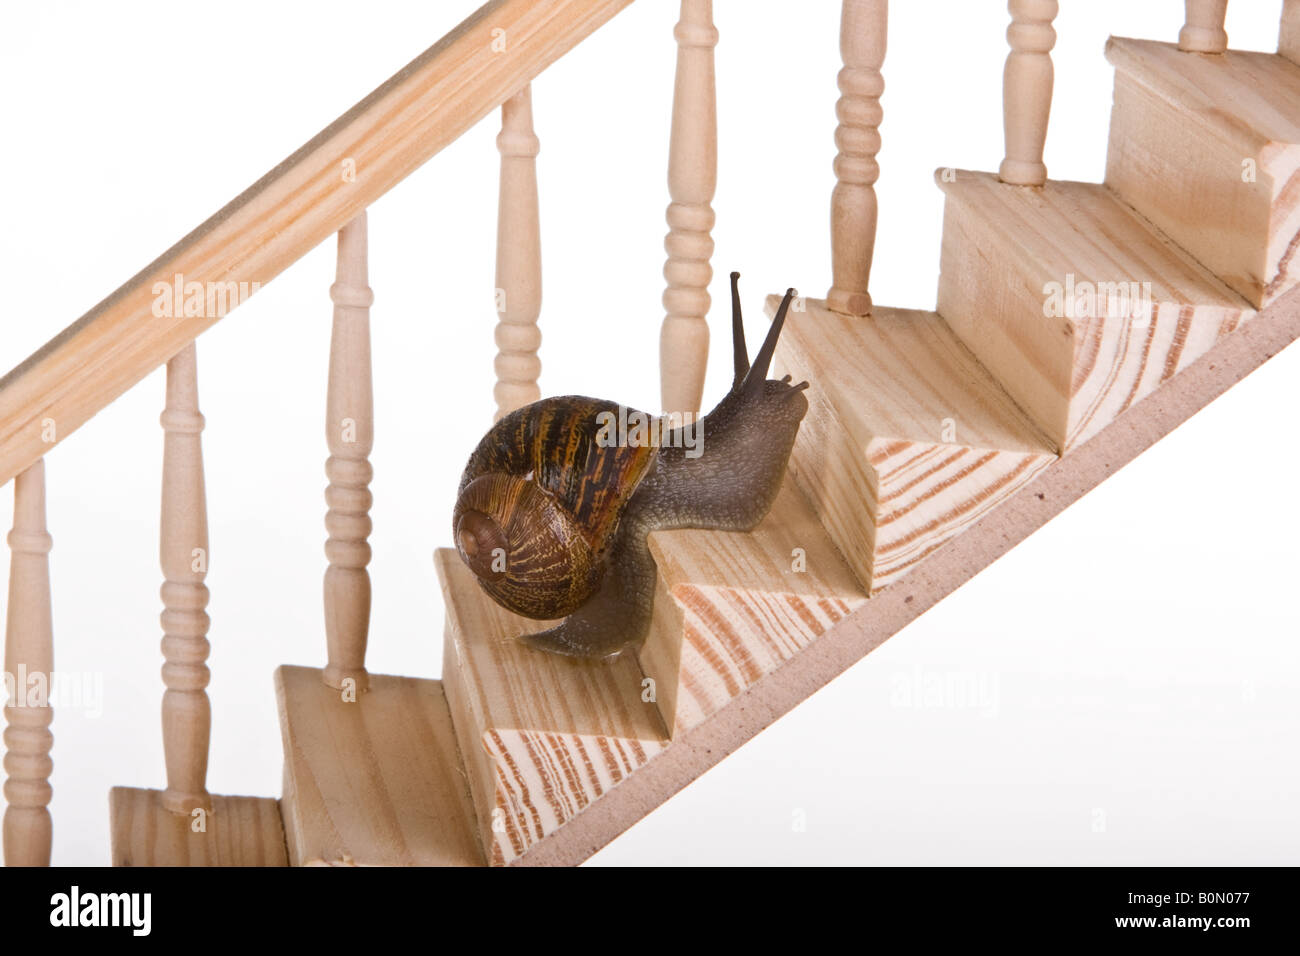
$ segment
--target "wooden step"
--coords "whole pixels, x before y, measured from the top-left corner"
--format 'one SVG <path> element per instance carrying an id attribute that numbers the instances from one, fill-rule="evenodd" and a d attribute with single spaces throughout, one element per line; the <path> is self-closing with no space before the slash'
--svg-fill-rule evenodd
<path id="1" fill-rule="evenodd" d="M 162 790 L 116 787 L 110 789 L 111 865 L 118 867 L 164 866 L 251 866 L 280 867 L 289 865 L 278 803 L 274 798 L 213 795 L 210 813 L 184 815 L 168 811 L 161 804 Z"/>
<path id="2" fill-rule="evenodd" d="M 1034 188 L 1005 185 L 991 174 L 949 170 L 935 176 L 946 197 L 937 310 L 953 330 L 1062 451 L 1080 444 L 1189 364 L 1255 313 L 1248 304 L 1102 185 L 1052 181 Z"/>
<path id="3" fill-rule="evenodd" d="M 486 596 L 454 550 L 440 549 L 434 553 L 447 613 L 444 649 L 443 681 L 478 818 L 478 828 L 490 864 L 510 864 L 538 842 L 553 833 L 663 750 L 668 738 L 655 699 L 645 693 L 645 677 L 634 655 L 626 654 L 610 663 L 585 663 L 525 647 L 515 638 L 548 625 L 511 614 Z"/>
<path id="4" fill-rule="evenodd" d="M 694 728 L 781 665 L 866 601 L 866 592 L 850 570 L 792 479 L 787 478 L 767 518 L 751 533 L 685 530 L 652 533 L 649 543 L 660 574 L 651 634 L 638 654 L 643 672 L 655 681 L 654 691 L 670 736 Z"/>
<path id="5" fill-rule="evenodd" d="M 806 311 L 789 315 L 776 356 L 777 372 L 808 380 L 810 409 L 796 441 L 790 469 L 852 570 L 873 594 L 893 583 L 969 524 L 977 520 L 1054 460 L 1054 448 L 935 312 L 875 307 L 873 316 L 853 319 L 829 311 L 821 300 L 805 300 Z M 779 298 L 767 299 L 768 314 L 772 315 Z"/>
<path id="6" fill-rule="evenodd" d="M 285 665 L 276 670 L 275 681 L 285 755 L 283 813 L 289 859 L 292 865 L 483 865 L 484 859 L 475 830 L 473 810 L 441 681 L 371 674 L 369 690 L 352 702 L 323 682 L 320 669 Z"/>
<path id="7" fill-rule="evenodd" d="M 1268 305 L 1300 279 L 1300 66 L 1277 54 L 1237 51 L 1216 55 L 1184 53 L 1169 43 L 1112 37 L 1105 50 L 1116 71 L 1106 181 L 1120 196 L 1256 307 Z"/>

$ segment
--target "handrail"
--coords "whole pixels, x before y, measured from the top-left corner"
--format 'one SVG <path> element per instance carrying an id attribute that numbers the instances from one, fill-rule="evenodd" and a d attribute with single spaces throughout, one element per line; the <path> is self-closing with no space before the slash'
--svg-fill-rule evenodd
<path id="1" fill-rule="evenodd" d="M 209 303 L 201 317 L 155 318 L 155 283 L 171 286 L 178 275 L 209 290 L 217 283 L 266 283 L 334 233 L 632 1 L 628 0 L 491 0 L 183 239 L 0 379 L 0 485 L 5 484 L 230 311 Z"/>

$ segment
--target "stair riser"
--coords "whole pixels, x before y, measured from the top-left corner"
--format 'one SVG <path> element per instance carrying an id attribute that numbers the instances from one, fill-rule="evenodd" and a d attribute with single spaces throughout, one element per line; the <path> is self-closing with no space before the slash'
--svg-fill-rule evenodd
<path id="1" fill-rule="evenodd" d="M 945 203 L 937 309 L 952 329 L 1058 448 L 1064 445 L 1070 426 L 1070 385 L 1074 353 L 1072 323 L 1063 318 L 1048 319 L 1043 316 L 1043 278 L 1031 276 L 1032 264 L 1013 258 L 1014 251 L 996 245 L 980 215 L 951 194 Z"/>
<path id="2" fill-rule="evenodd" d="M 638 661 L 645 676 L 653 680 L 654 695 L 670 739 L 677 732 L 679 719 L 680 680 L 683 652 L 683 610 L 672 598 L 661 575 L 657 581 L 651 630 L 644 643 L 637 653 Z"/>
<path id="3" fill-rule="evenodd" d="M 877 511 L 876 473 L 867 462 L 865 450 L 845 426 L 832 399 L 822 389 L 812 388 L 809 392 L 809 410 L 800 428 L 790 462 L 790 474 L 810 504 L 851 570 L 869 593 L 876 587 L 873 577 L 876 541 L 874 517 Z M 791 374 L 797 382 L 813 374 L 790 349 L 778 354 L 774 364 L 778 375 Z"/>
<path id="4" fill-rule="evenodd" d="M 503 848 L 497 845 L 497 838 L 505 834 L 493 832 L 494 811 L 499 807 L 494 780 L 494 767 L 474 724 L 456 717 L 470 711 L 464 684 L 468 671 L 456 657 L 457 644 L 449 621 L 444 630 L 444 652 L 442 665 L 443 685 L 459 750 L 462 758 L 479 830 L 479 838 L 489 865 L 501 865 L 504 860 Z M 496 816 L 503 819 L 503 813 Z"/>
<path id="5" fill-rule="evenodd" d="M 1183 110 L 1119 69 L 1116 75 L 1105 182 L 1123 199 L 1257 308 L 1271 303 L 1300 277 L 1294 249 L 1300 230 L 1300 149 L 1274 146 L 1248 151 L 1224 124 L 1222 116 Z"/>

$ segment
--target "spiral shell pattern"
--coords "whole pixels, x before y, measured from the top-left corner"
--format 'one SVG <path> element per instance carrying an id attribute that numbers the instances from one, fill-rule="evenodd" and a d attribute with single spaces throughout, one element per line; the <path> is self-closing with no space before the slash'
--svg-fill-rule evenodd
<path id="1" fill-rule="evenodd" d="M 503 607 L 536 620 L 565 617 L 584 604 L 599 587 L 626 503 L 654 464 L 655 447 L 613 444 L 601 441 L 603 414 L 628 415 L 628 410 L 612 402 L 578 396 L 567 396 L 535 402 L 502 418 L 482 440 L 465 468 L 453 516 L 453 539 L 463 561 L 474 572 L 484 590 Z"/>

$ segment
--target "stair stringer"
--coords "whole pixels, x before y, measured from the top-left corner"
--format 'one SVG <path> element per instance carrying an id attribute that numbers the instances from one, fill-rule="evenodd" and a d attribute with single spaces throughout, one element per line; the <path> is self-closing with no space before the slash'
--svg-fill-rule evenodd
<path id="1" fill-rule="evenodd" d="M 900 579 L 880 592 L 775 670 L 763 676 L 708 719 L 674 737 L 672 743 L 550 835 L 510 862 L 515 865 L 577 865 L 915 619 L 1288 345 L 1300 337 L 1300 288 L 1294 289 L 1218 342 L 1205 354 L 1051 465 Z"/>

